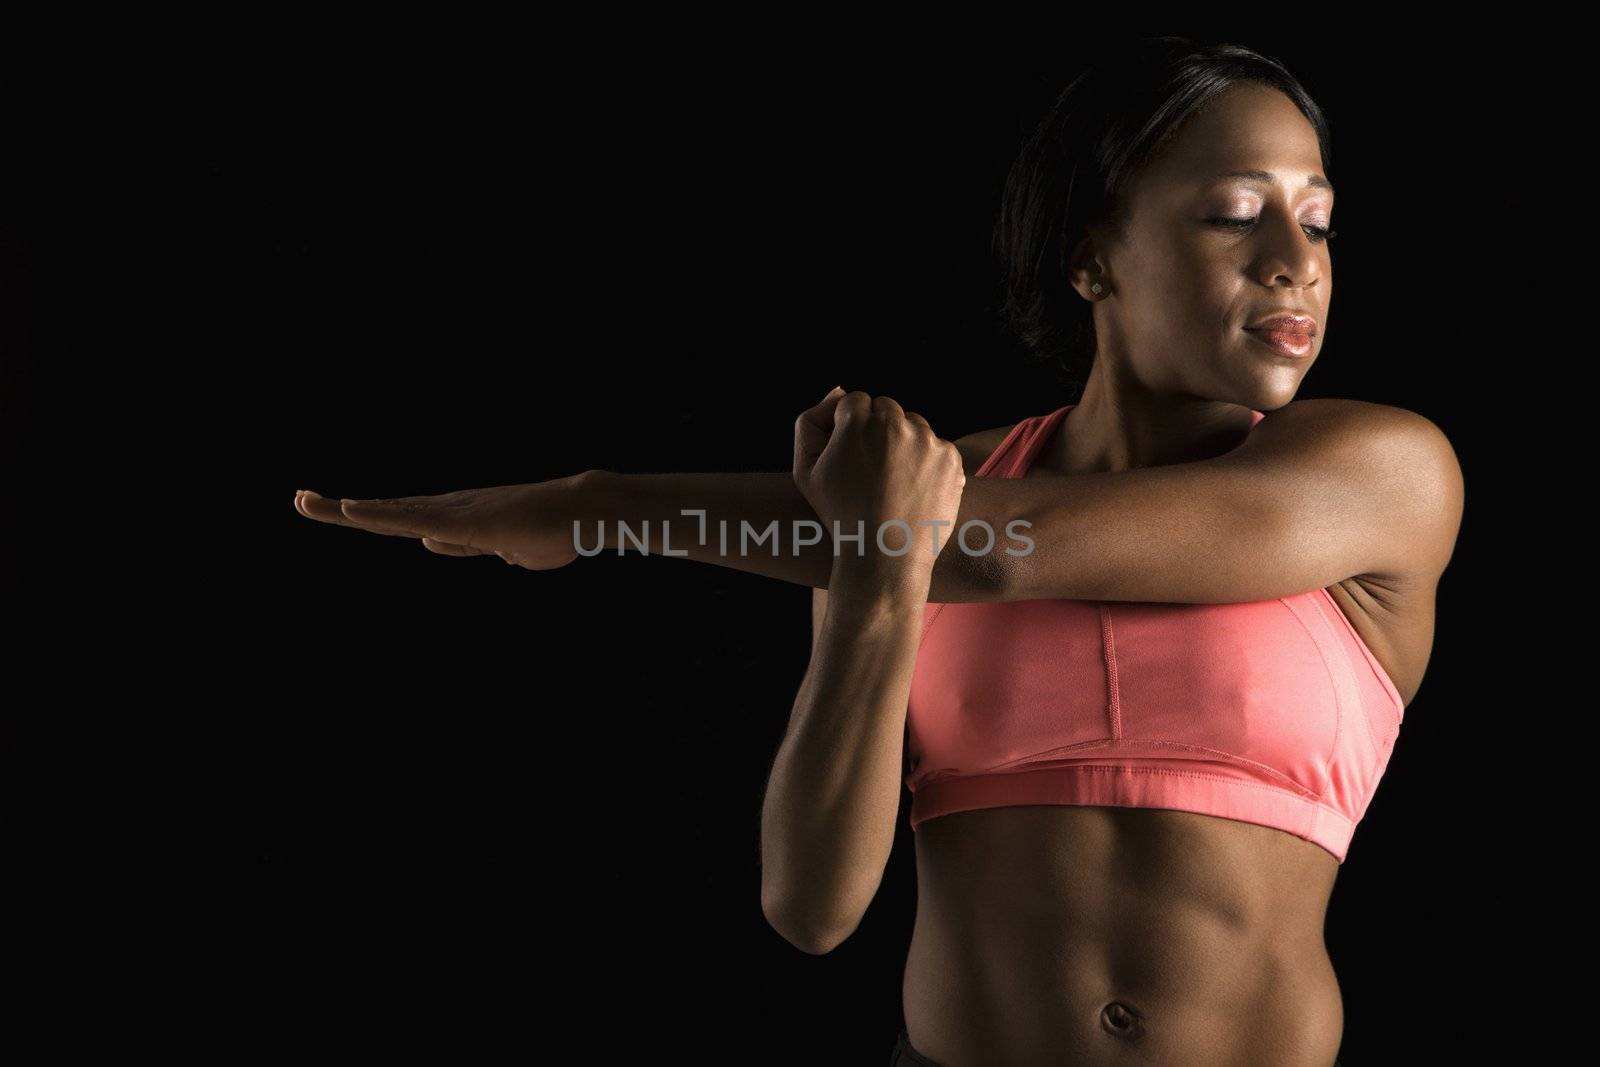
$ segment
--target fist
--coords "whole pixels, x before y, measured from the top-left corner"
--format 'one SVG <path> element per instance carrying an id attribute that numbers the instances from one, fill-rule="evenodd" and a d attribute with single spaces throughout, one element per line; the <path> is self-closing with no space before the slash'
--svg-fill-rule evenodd
<path id="1" fill-rule="evenodd" d="M 932 562 L 941 548 L 952 539 L 966 476 L 957 446 L 938 437 L 922 416 L 906 412 L 892 398 L 836 388 L 796 419 L 793 480 L 823 524 L 827 539 L 835 534 L 862 534 L 862 551 L 869 555 L 879 552 L 879 532 L 882 527 L 882 545 L 895 555 L 909 546 L 905 556 Z M 856 542 L 843 542 L 838 551 L 849 554 L 857 551 Z"/>

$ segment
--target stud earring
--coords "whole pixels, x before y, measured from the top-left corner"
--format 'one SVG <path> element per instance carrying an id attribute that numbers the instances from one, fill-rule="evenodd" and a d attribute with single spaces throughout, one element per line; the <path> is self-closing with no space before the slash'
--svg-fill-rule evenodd
<path id="1" fill-rule="evenodd" d="M 1097 295 L 1102 292 L 1102 285 L 1099 283 L 1094 283 L 1091 287 L 1091 291 Z"/>

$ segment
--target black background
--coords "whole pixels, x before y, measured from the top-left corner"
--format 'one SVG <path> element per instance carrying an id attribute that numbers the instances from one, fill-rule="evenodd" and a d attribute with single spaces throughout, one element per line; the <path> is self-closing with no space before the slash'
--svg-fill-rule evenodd
<path id="1" fill-rule="evenodd" d="M 571 1040 L 609 1058 L 686 1053 L 712 1062 L 881 1063 L 893 1042 L 915 902 L 914 848 L 905 813 L 880 893 L 856 933 L 828 956 L 808 957 L 770 930 L 759 909 L 759 799 L 809 653 L 809 589 L 684 559 L 601 557 L 545 574 L 427 553 L 417 542 L 311 523 L 292 509 L 294 489 L 369 498 L 540 480 L 596 467 L 625 472 L 788 470 L 794 416 L 835 384 L 891 395 L 949 439 L 1059 407 L 1058 387 L 996 329 L 989 230 L 1012 156 L 1094 42 L 1076 39 L 1041 58 L 872 46 L 718 48 L 700 40 L 615 45 L 546 36 L 535 47 L 349 33 L 272 49 L 215 48 L 181 83 L 186 108 L 169 204 L 189 300 L 171 368 L 205 403 L 191 411 L 194 477 L 250 525 L 203 597 L 214 610 L 193 634 L 207 673 L 228 683 L 187 744 L 205 787 L 195 824 L 219 828 L 202 846 L 243 862 L 217 934 L 222 956 L 251 975 L 232 1016 L 258 1048 L 539 1053 Z M 1484 827 L 1452 784 L 1482 745 L 1461 718 L 1484 688 L 1472 590 L 1487 576 L 1472 492 L 1488 439 L 1478 376 L 1446 355 L 1494 348 L 1493 307 L 1466 316 L 1457 273 L 1483 256 L 1468 219 L 1502 161 L 1477 156 L 1492 89 L 1465 75 L 1459 50 L 1400 43 L 1320 50 L 1293 36 L 1231 38 L 1284 60 L 1328 113 L 1333 129 L 1337 287 L 1325 345 L 1299 396 L 1354 397 L 1422 412 L 1450 435 L 1467 476 L 1469 513 L 1439 596 L 1434 658 L 1332 896 L 1326 934 L 1346 1006 L 1345 1064 L 1388 1063 L 1474 1041 L 1460 1024 L 1494 972 L 1487 949 L 1515 935 L 1492 886 L 1465 866 L 1483 850 Z M 1421 1000 L 1450 1006 L 1451 1024 L 1395 1025 Z"/>

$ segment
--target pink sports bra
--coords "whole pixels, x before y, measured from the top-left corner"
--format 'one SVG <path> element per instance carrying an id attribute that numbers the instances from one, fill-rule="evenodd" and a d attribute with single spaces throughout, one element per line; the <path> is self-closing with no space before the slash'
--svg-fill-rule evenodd
<path id="1" fill-rule="evenodd" d="M 1305 593 L 1255 603 L 1195 604 L 1060 599 L 927 605 L 908 703 L 906 746 L 911 827 L 950 812 L 1019 805 L 1095 805 L 1182 810 L 1271 827 L 1316 843 L 1341 862 L 1386 768 L 1405 709 L 1396 686 L 1324 588 Z M 1019 478 L 1073 405 L 1019 422 L 975 475 Z M 1253 411 L 1252 429 L 1265 416 Z"/>

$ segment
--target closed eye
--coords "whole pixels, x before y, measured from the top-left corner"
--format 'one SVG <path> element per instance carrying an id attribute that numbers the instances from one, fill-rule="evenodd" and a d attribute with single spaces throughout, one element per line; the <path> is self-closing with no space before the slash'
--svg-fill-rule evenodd
<path id="1" fill-rule="evenodd" d="M 1224 217 L 1209 219 L 1210 223 L 1239 232 L 1254 226 L 1257 221 L 1255 217 L 1238 218 Z M 1322 242 L 1337 235 L 1336 231 L 1328 228 L 1312 226 L 1303 226 L 1302 228 L 1314 243 Z"/>

